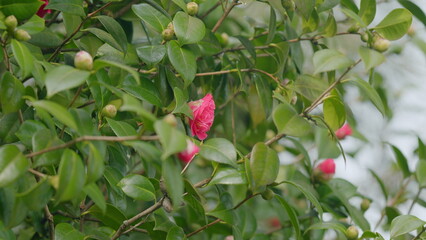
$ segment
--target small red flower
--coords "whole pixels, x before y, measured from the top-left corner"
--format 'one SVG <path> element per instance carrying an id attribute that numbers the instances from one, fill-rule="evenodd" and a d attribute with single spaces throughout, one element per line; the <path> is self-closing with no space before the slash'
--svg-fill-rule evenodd
<path id="1" fill-rule="evenodd" d="M 318 165 L 317 168 L 318 169 L 323 173 L 329 175 L 333 175 L 335 173 L 335 169 L 336 167 L 335 163 L 333 159 L 329 158 L 330 159 L 327 159 Z"/>
<path id="2" fill-rule="evenodd" d="M 42 4 L 36 14 L 40 17 L 43 18 L 47 13 L 51 13 L 51 10 L 49 9 L 44 9 L 46 5 L 47 6 L 49 0 L 39 0 L 44 2 L 43 5 Z"/>
<path id="3" fill-rule="evenodd" d="M 352 133 L 352 128 L 348 125 L 350 124 L 344 124 L 340 129 L 336 130 L 335 134 L 338 139 L 341 140 L 345 138 L 347 136 L 351 135 Z"/>
<path id="4" fill-rule="evenodd" d="M 187 140 L 187 148 L 183 151 L 179 153 L 178 154 L 178 158 L 183 162 L 186 164 L 190 162 L 193 158 L 199 151 L 199 147 L 191 141 L 189 140 Z"/>
<path id="5" fill-rule="evenodd" d="M 200 140 L 204 140 L 207 136 L 206 132 L 208 132 L 213 124 L 214 118 L 215 103 L 211 94 L 207 94 L 205 97 L 199 100 L 190 102 L 188 104 L 193 112 L 193 118 L 189 120 L 192 135 L 197 136 Z"/>

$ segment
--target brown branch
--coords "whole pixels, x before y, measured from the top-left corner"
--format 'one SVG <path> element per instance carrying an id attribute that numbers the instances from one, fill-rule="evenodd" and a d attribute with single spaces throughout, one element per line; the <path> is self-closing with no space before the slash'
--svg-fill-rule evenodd
<path id="1" fill-rule="evenodd" d="M 201 16 L 198 18 L 203 19 L 206 17 L 218 7 L 221 5 L 221 1 L 219 0 L 217 2 L 217 3 L 208 10 Z"/>
<path id="2" fill-rule="evenodd" d="M 64 45 L 68 43 L 80 30 L 83 26 L 85 22 L 104 9 L 112 4 L 114 2 L 108 2 L 103 6 L 98 9 L 87 15 L 73 32 L 58 46 L 53 54 L 49 57 L 47 61 L 49 62 L 53 60 L 59 53 Z"/>
<path id="3" fill-rule="evenodd" d="M 78 108 L 83 108 L 92 104 L 95 103 L 95 100 L 91 100 L 77 107 Z"/>
<path id="4" fill-rule="evenodd" d="M 46 205 L 44 209 L 46 217 L 48 220 L 49 224 L 50 236 L 50 240 L 54 240 L 55 238 L 55 228 L 53 215 L 51 213 L 47 205 Z"/>
<path id="5" fill-rule="evenodd" d="M 29 170 L 28 168 L 28 171 L 36 176 L 40 177 L 41 178 L 45 178 L 47 175 L 44 174 L 35 170 L 30 168 Z"/>
<path id="6" fill-rule="evenodd" d="M 154 141 L 159 139 L 158 136 L 125 136 L 121 137 L 111 136 L 83 136 L 75 139 L 66 143 L 60 145 L 54 146 L 41 150 L 40 151 L 27 154 L 26 157 L 29 158 L 53 151 L 69 147 L 79 142 L 86 141 L 99 141 L 116 142 L 131 141 L 135 140 L 150 141 Z"/>
<path id="7" fill-rule="evenodd" d="M 229 7 L 223 14 L 216 24 L 213 28 L 211 32 L 216 32 L 226 18 L 234 7 L 239 4 L 238 1 L 239 0 L 233 0 L 233 1 Z"/>
<path id="8" fill-rule="evenodd" d="M 130 10 L 132 6 L 140 1 L 141 0 L 135 0 L 131 1 L 132 2 L 126 4 L 123 8 L 119 10 L 114 14 L 114 18 L 118 18 L 122 16 L 128 11 Z"/>
<path id="9" fill-rule="evenodd" d="M 205 225 L 202 227 L 186 235 L 187 239 L 188 238 L 208 228 L 209 227 L 218 223 L 222 220 L 218 218 L 219 219 L 217 219 L 214 221 L 206 225 Z"/>
<path id="10" fill-rule="evenodd" d="M 68 108 L 72 107 L 72 106 L 75 102 L 82 91 L 83 87 L 83 85 L 80 85 L 80 86 L 74 96 L 70 103 L 69 102 Z"/>

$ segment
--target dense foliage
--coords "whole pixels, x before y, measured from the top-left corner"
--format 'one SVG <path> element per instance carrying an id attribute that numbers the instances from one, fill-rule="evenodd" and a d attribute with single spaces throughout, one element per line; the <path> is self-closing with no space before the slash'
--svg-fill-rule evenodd
<path id="1" fill-rule="evenodd" d="M 426 239 L 425 220 L 398 212 L 398 205 L 406 201 L 426 205 L 418 196 L 426 184 L 426 148 L 420 139 L 417 153 L 419 161 L 415 172 L 410 171 L 405 157 L 396 146 L 392 146 L 403 183 L 398 193 L 390 193 L 379 175 L 371 171 L 388 202 L 376 227 L 363 216 L 372 201 L 347 180 L 335 178 L 335 161 L 347 161 L 340 141 L 354 137 L 369 142 L 357 129 L 356 114 L 345 101 L 346 88 L 358 88 L 362 99 L 375 106 L 384 118 L 392 118 L 382 77 L 374 69 L 401 49 L 390 47 L 391 42 L 413 33 L 410 28 L 413 16 L 426 25 L 426 16 L 417 5 L 407 0 L 399 0 L 400 7 L 392 10 L 373 25 L 380 3 L 375 0 L 231 0 L 117 0 L 0 0 L 0 239 L 195 239 L 383 239 L 381 232 L 393 239 Z M 410 181 L 418 183 L 419 194 L 408 199 L 406 186 Z"/>

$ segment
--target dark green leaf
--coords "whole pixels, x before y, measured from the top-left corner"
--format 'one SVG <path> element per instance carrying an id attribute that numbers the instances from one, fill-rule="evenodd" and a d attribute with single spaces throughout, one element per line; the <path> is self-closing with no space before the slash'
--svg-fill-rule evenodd
<path id="1" fill-rule="evenodd" d="M 163 106 L 161 101 L 160 94 L 158 90 L 152 82 L 146 79 L 141 79 L 141 85 L 131 84 L 126 84 L 121 88 L 125 91 L 131 95 L 143 101 L 149 102 L 151 104 L 161 107 Z"/>
<path id="2" fill-rule="evenodd" d="M 99 206 L 95 205 L 86 212 L 92 215 L 98 219 L 104 224 L 114 229 L 118 229 L 126 218 L 122 212 L 119 209 L 112 205 L 107 203 L 106 206 L 106 211 L 102 211 L 99 207 Z"/>
<path id="3" fill-rule="evenodd" d="M 30 148 L 31 148 L 32 144 L 32 139 L 38 130 L 45 129 L 46 129 L 46 126 L 41 123 L 41 122 L 33 120 L 27 120 L 22 123 L 22 124 L 19 129 L 15 134 L 20 139 L 23 144 Z"/>
<path id="4" fill-rule="evenodd" d="M 183 240 L 187 239 L 185 234 L 182 228 L 181 228 L 177 226 L 173 226 L 168 232 L 166 240 Z"/>
<path id="5" fill-rule="evenodd" d="M 250 161 L 250 171 L 251 175 L 249 180 L 251 185 L 252 191 L 255 193 L 264 191 L 266 186 L 274 182 L 278 174 L 279 166 L 279 159 L 277 153 L 272 149 L 267 146 L 262 142 L 260 142 L 255 144 L 252 150 Z"/>
<path id="6" fill-rule="evenodd" d="M 41 179 L 40 181 L 25 192 L 18 195 L 17 196 L 22 198 L 26 206 L 31 210 L 36 211 L 40 211 L 49 201 L 53 194 L 53 190 L 49 183 L 46 179 Z"/>
<path id="7" fill-rule="evenodd" d="M 125 33 L 122 27 L 115 19 L 108 16 L 98 16 L 97 18 L 102 24 L 116 42 L 121 46 L 121 50 L 126 53 L 127 47 L 127 38 Z"/>
<path id="8" fill-rule="evenodd" d="M 2 109 L 2 113 L 6 114 L 9 113 L 18 111 L 22 106 L 24 102 L 22 98 L 24 94 L 25 89 L 22 83 L 17 79 L 9 72 L 5 72 L 0 82 L 0 102 Z"/>
<path id="9" fill-rule="evenodd" d="M 50 0 L 48 6 L 44 8 L 48 9 L 52 9 L 57 10 L 62 12 L 80 16 L 84 17 L 86 15 L 85 14 L 82 3 L 83 3 L 83 0 L 69 0 L 65 1 L 61 0 Z"/>
<path id="10" fill-rule="evenodd" d="M 283 181 L 282 183 L 290 184 L 291 185 L 295 187 L 301 192 L 302 192 L 309 201 L 314 205 L 319 215 L 321 219 L 323 212 L 323 210 L 320 203 L 315 196 L 311 191 L 309 188 L 305 188 L 302 186 L 294 182 L 290 181 Z"/>
<path id="11" fill-rule="evenodd" d="M 105 213 L 106 209 L 106 203 L 105 198 L 102 192 L 98 186 L 97 187 L 96 183 L 89 183 L 91 184 L 87 184 L 83 189 L 83 190 L 93 201 L 100 210 Z"/>
<path id="12" fill-rule="evenodd" d="M 149 201 L 155 200 L 155 191 L 154 187 L 150 181 L 149 180 L 149 179 L 141 175 L 131 174 L 122 179 L 121 180 L 118 184 L 118 186 L 122 188 L 123 192 L 128 196 L 136 200 Z"/>
<path id="13" fill-rule="evenodd" d="M 11 40 L 12 51 L 16 60 L 20 67 L 20 70 L 21 78 L 25 78 L 25 77 L 29 76 L 33 69 L 34 62 L 34 58 L 29 49 L 22 43 L 14 39 Z"/>
<path id="14" fill-rule="evenodd" d="M 106 32 L 106 31 L 96 28 L 88 28 L 83 31 L 87 31 L 91 33 L 101 40 L 102 41 L 108 44 L 114 48 L 120 51 L 125 51 L 125 48 L 123 49 L 122 43 L 118 42 L 118 40 L 114 38 L 111 34 Z"/>
<path id="15" fill-rule="evenodd" d="M 28 160 L 15 145 L 5 145 L 0 148 L 0 188 L 4 187 L 14 182 L 22 175 L 26 172 L 29 167 L 29 162 Z"/>
<path id="16" fill-rule="evenodd" d="M 192 82 L 195 76 L 197 69 L 196 61 L 195 57 L 192 52 L 187 49 L 180 47 L 177 41 L 173 40 L 167 43 L 167 51 L 169 59 L 172 64 L 176 70 L 181 76 L 184 80 L 185 86 L 189 86 Z"/>
<path id="17" fill-rule="evenodd" d="M 170 197 L 172 201 L 173 207 L 176 211 L 180 207 L 182 200 L 182 196 L 184 192 L 184 184 L 181 173 L 181 165 L 177 162 L 175 158 L 169 158 L 163 161 L 162 170 L 162 175 L 166 188 L 168 196 Z"/>
<path id="18" fill-rule="evenodd" d="M 62 155 L 61 160 L 59 167 L 59 174 L 58 172 L 59 182 L 58 187 L 56 195 L 56 199 L 61 202 L 70 200 L 77 197 L 84 185 L 85 181 L 85 172 L 83 163 L 80 157 L 74 152 L 66 148 Z"/>
<path id="19" fill-rule="evenodd" d="M 107 119 L 108 123 L 114 132 L 117 136 L 135 136 L 137 133 L 135 129 L 129 124 L 125 122 L 120 121 L 116 121 L 112 119 L 108 118 Z"/>
<path id="20" fill-rule="evenodd" d="M 60 240 L 84 240 L 84 234 L 83 234 L 76 229 L 71 225 L 67 223 L 60 223 L 55 226 L 55 239 Z"/>
<path id="21" fill-rule="evenodd" d="M 407 0 L 398 0 L 399 3 L 407 9 L 420 21 L 426 26 L 426 15 L 422 10 L 421 8 L 411 1 Z"/>
<path id="22" fill-rule="evenodd" d="M 138 47 L 136 50 L 139 57 L 143 62 L 151 64 L 155 64 L 161 61 L 164 57 L 166 53 L 166 47 L 163 45 L 148 45 L 150 46 L 146 46 Z"/>
<path id="23" fill-rule="evenodd" d="M 148 4 L 144 3 L 140 4 L 132 5 L 132 9 L 135 14 L 141 19 L 147 23 L 159 32 L 161 32 L 165 29 L 166 29 L 171 20 L 165 15 L 153 7 Z"/>
<path id="24" fill-rule="evenodd" d="M 211 161 L 227 164 L 232 166 L 236 166 L 236 152 L 235 148 L 233 144 L 227 140 L 222 138 L 212 138 L 203 143 L 200 148 L 200 155 L 204 158 Z"/>
<path id="25" fill-rule="evenodd" d="M 259 75 L 254 73 L 253 77 L 256 87 L 260 102 L 267 117 L 271 114 L 272 108 L 272 91 L 270 85 L 268 84 L 267 79 L 263 78 Z"/>
<path id="26" fill-rule="evenodd" d="M 173 22 L 174 30 L 179 42 L 181 45 L 197 43 L 203 39 L 205 35 L 205 28 L 204 24 L 200 19 L 190 16 L 184 12 L 178 11 L 174 17 Z"/>
<path id="27" fill-rule="evenodd" d="M 4 0 L 0 1 L 0 12 L 2 12 L 5 16 L 14 15 L 18 20 L 22 20 L 27 19 L 34 15 L 40 7 L 42 4 L 42 2 L 37 0 Z"/>
<path id="28" fill-rule="evenodd" d="M 117 62 L 106 60 L 99 59 L 95 61 L 94 62 L 94 69 L 97 70 L 98 70 L 105 67 L 116 67 L 126 71 L 131 74 L 138 84 L 140 83 L 139 74 L 132 68 L 128 66 Z"/>
<path id="29" fill-rule="evenodd" d="M 176 103 L 174 108 L 173 113 L 182 113 L 191 118 L 193 117 L 193 112 L 187 103 L 187 97 L 186 99 L 182 91 L 182 90 L 177 87 L 176 86 L 173 90 L 175 98 Z"/>

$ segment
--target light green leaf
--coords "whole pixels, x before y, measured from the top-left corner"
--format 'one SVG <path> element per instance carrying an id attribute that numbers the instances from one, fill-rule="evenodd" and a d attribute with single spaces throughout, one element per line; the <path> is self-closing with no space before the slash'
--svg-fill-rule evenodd
<path id="1" fill-rule="evenodd" d="M 324 29 L 324 36 L 329 37 L 331 37 L 335 35 L 337 31 L 337 26 L 336 21 L 333 15 L 333 14 L 330 13 L 325 24 Z"/>
<path id="2" fill-rule="evenodd" d="M 177 226 L 173 226 L 168 232 L 166 240 L 185 240 L 187 239 L 185 234 L 182 228 L 181 228 Z"/>
<path id="3" fill-rule="evenodd" d="M 322 72 L 324 72 L 336 70 L 346 68 L 352 65 L 354 62 L 345 55 L 338 51 L 333 49 L 324 49 L 316 52 L 314 54 L 313 58 L 313 62 L 315 70 L 315 74 Z"/>
<path id="4" fill-rule="evenodd" d="M 277 153 L 272 149 L 267 146 L 264 142 L 260 142 L 255 144 L 252 150 L 250 160 L 250 173 L 249 179 L 253 193 L 261 192 L 265 190 L 267 185 L 273 183 L 277 177 L 279 168 L 279 159 Z"/>
<path id="5" fill-rule="evenodd" d="M 369 48 L 364 47 L 360 47 L 359 49 L 359 53 L 367 71 L 381 64 L 385 61 L 385 59 L 384 55 L 379 52 Z"/>
<path id="6" fill-rule="evenodd" d="M 294 90 L 298 93 L 312 102 L 320 96 L 328 87 L 328 82 L 324 79 L 309 75 L 303 74 L 305 75 L 300 75 L 298 79 L 295 81 L 294 86 Z"/>
<path id="7" fill-rule="evenodd" d="M 17 28 L 27 31 L 30 35 L 32 35 L 38 33 L 44 30 L 45 28 L 45 22 L 44 18 L 40 18 L 39 16 L 35 15 L 34 15 L 26 22 Z"/>
<path id="8" fill-rule="evenodd" d="M 338 129 L 345 123 L 346 119 L 346 113 L 345 106 L 338 94 L 335 91 L 335 93 L 331 95 L 324 100 L 323 107 L 324 118 L 325 122 L 329 125 L 332 130 L 335 131 Z"/>
<path id="9" fill-rule="evenodd" d="M 379 33 L 380 35 L 389 40 L 396 40 L 400 38 L 405 35 L 411 25 L 412 19 L 412 15 L 409 10 L 402 8 L 394 9 L 376 26 L 373 29 Z"/>
<path id="10" fill-rule="evenodd" d="M 361 27 L 367 27 L 367 26 L 364 22 L 359 15 L 358 15 L 353 11 L 347 8 L 342 8 L 341 11 L 350 18 L 351 18 Z"/>
<path id="11" fill-rule="evenodd" d="M 302 239 L 301 234 L 299 221 L 298 219 L 295 211 L 289 204 L 285 199 L 278 195 L 275 195 L 275 197 L 284 208 L 285 209 L 287 213 L 294 230 L 296 237 L 298 240 Z"/>
<path id="12" fill-rule="evenodd" d="M 425 175 L 426 169 L 426 161 L 424 160 L 419 160 L 416 167 L 416 178 L 420 188 L 425 188 L 426 186 L 426 173 Z"/>
<path id="13" fill-rule="evenodd" d="M 361 0 L 361 2 L 360 9 L 358 14 L 362 20 L 366 25 L 369 25 L 374 19 L 376 12 L 376 0 Z"/>
<path id="14" fill-rule="evenodd" d="M 25 89 L 21 81 L 17 79 L 9 72 L 5 72 L 0 82 L 0 102 L 2 109 L 2 113 L 5 114 L 18 111 L 24 103 L 23 97 L 25 93 Z"/>
<path id="15" fill-rule="evenodd" d="M 148 45 L 150 46 L 145 46 L 139 47 L 136 49 L 138 57 L 144 62 L 147 63 L 151 64 L 155 64 L 161 61 L 164 57 L 166 53 L 166 47 L 163 45 Z"/>
<path id="16" fill-rule="evenodd" d="M 308 121 L 302 117 L 298 115 L 294 108 L 288 103 L 284 102 L 276 107 L 272 115 L 275 124 L 279 133 L 283 133 L 287 135 L 294 136 L 303 136 L 309 133 L 311 127 Z"/>
<path id="17" fill-rule="evenodd" d="M 197 43 L 203 39 L 205 34 L 205 26 L 203 22 L 199 19 L 191 16 L 183 12 L 179 11 L 175 15 L 173 20 L 174 30 L 179 42 L 181 45 Z"/>
<path id="18" fill-rule="evenodd" d="M 124 50 L 122 46 L 122 43 L 118 42 L 111 34 L 103 30 L 96 28 L 88 28 L 83 30 L 91 33 L 101 40 L 102 41 L 108 44 L 112 47 L 122 52 L 126 51 Z"/>
<path id="19" fill-rule="evenodd" d="M 230 185 L 237 184 L 245 184 L 246 180 L 244 176 L 244 172 L 241 171 L 234 168 L 228 167 L 219 167 L 216 171 L 216 172 L 212 179 L 209 183 L 209 185 L 222 184 Z"/>
<path id="20" fill-rule="evenodd" d="M 166 29 L 171 20 L 165 15 L 153 7 L 148 4 L 144 3 L 140 4 L 136 4 L 132 6 L 132 9 L 135 14 L 141 19 L 147 23 L 159 32 L 161 32 L 165 29 Z"/>
<path id="21" fill-rule="evenodd" d="M 178 6 L 183 10 L 186 12 L 187 10 L 187 6 L 184 0 L 172 0 L 173 2 L 174 3 Z"/>
<path id="22" fill-rule="evenodd" d="M 416 217 L 411 215 L 404 215 L 394 218 L 391 224 L 390 231 L 391 239 L 395 239 L 397 237 L 415 230 L 425 225 L 426 223 L 425 221 L 423 221 Z"/>
<path id="23" fill-rule="evenodd" d="M 355 78 L 348 82 L 351 83 L 352 83 L 359 87 L 360 90 L 367 98 L 371 99 L 370 100 L 380 112 L 384 115 L 386 114 L 386 111 L 383 103 L 378 93 L 377 92 L 370 84 L 363 80 L 359 78 Z"/>
<path id="24" fill-rule="evenodd" d="M 167 51 L 169 59 L 173 66 L 176 70 L 183 78 L 185 83 L 185 87 L 189 86 L 192 82 L 195 76 L 197 70 L 196 59 L 193 53 L 189 50 L 185 48 L 180 47 L 177 41 L 173 40 L 167 43 Z"/>
<path id="25" fill-rule="evenodd" d="M 88 71 L 79 70 L 75 68 L 66 65 L 62 65 L 51 70 L 46 73 L 45 82 L 48 94 L 48 97 L 52 97 L 55 94 L 62 91 L 74 88 L 84 83 L 90 75 L 90 72 Z"/>
<path id="26" fill-rule="evenodd" d="M 165 160 L 171 155 L 182 151 L 186 149 L 187 144 L 186 143 L 186 136 L 180 131 L 165 121 L 163 120 L 157 120 L 154 124 L 155 129 L 157 133 L 160 138 L 160 141 L 163 147 L 163 150 L 162 159 Z"/>
<path id="27" fill-rule="evenodd" d="M 313 230 L 323 229 L 326 230 L 333 229 L 339 231 L 343 234 L 345 234 L 346 230 L 346 228 L 342 223 L 338 222 L 319 222 L 309 226 L 305 231 L 305 235 L 308 231 Z"/>
<path id="28" fill-rule="evenodd" d="M 117 62 L 106 60 L 99 59 L 94 61 L 94 69 L 97 70 L 108 66 L 111 67 L 117 67 L 122 69 L 126 71 L 131 74 L 138 84 L 140 84 L 140 82 L 139 73 L 137 72 L 132 68 L 128 66 Z"/>
<path id="29" fill-rule="evenodd" d="M 410 177 L 411 175 L 411 173 L 409 169 L 408 162 L 407 158 L 403 155 L 403 154 L 396 146 L 392 145 L 391 146 L 393 151 L 395 155 L 398 165 L 402 171 L 404 178 Z"/>
<path id="30" fill-rule="evenodd" d="M 0 148 L 0 188 L 4 187 L 14 182 L 22 175 L 26 172 L 29 167 L 29 162 L 26 158 L 21 152 L 15 145 L 5 145 Z"/>
<path id="31" fill-rule="evenodd" d="M 283 6 L 281 0 L 267 0 L 273 9 L 275 9 L 280 13 L 281 17 L 285 18 L 287 15 L 286 11 Z"/>
<path id="32" fill-rule="evenodd" d="M 150 181 L 149 180 L 149 179 L 141 175 L 132 174 L 122 178 L 118 184 L 126 195 L 136 200 L 149 201 L 155 200 L 155 191 L 154 187 Z"/>
<path id="33" fill-rule="evenodd" d="M 200 152 L 199 154 L 204 158 L 208 160 L 216 162 L 230 165 L 235 167 L 236 165 L 236 152 L 235 148 L 233 144 L 227 140 L 222 138 L 214 138 L 207 140 L 202 146 L 201 144 Z"/>
<path id="34" fill-rule="evenodd" d="M 85 14 L 82 3 L 83 3 L 83 0 L 69 0 L 65 1 L 61 0 L 50 0 L 48 6 L 44 8 L 47 9 L 52 9 L 57 10 L 62 12 L 80 16 L 84 17 L 86 15 Z"/>
<path id="35" fill-rule="evenodd" d="M 91 184 L 87 184 L 83 189 L 83 190 L 93 201 L 96 205 L 97 206 L 104 212 L 106 211 L 106 202 L 103 194 L 99 187 L 95 184 L 97 183 L 89 183 Z"/>
<path id="36" fill-rule="evenodd" d="M 314 9 L 315 5 L 315 0 L 295 0 L 294 2 L 296 6 L 297 11 L 302 15 L 305 20 L 308 20 L 310 18 L 311 14 Z"/>
<path id="37" fill-rule="evenodd" d="M 61 160 L 58 171 L 59 181 L 57 192 L 55 198 L 60 202 L 71 200 L 77 196 L 83 188 L 85 181 L 85 171 L 83 163 L 80 157 L 72 150 L 66 149 L 62 155 Z"/>
<path id="38" fill-rule="evenodd" d="M 13 54 L 17 62 L 20 67 L 20 71 L 21 77 L 22 78 L 28 77 L 31 73 L 33 69 L 34 62 L 34 58 L 29 49 L 22 43 L 14 39 L 13 38 L 11 42 L 12 50 Z"/>
<path id="39" fill-rule="evenodd" d="M 127 38 L 125 33 L 122 27 L 114 18 L 108 16 L 102 15 L 104 16 L 100 16 L 96 17 L 102 24 L 116 42 L 120 45 L 121 49 L 121 51 L 126 52 L 127 48 Z"/>
<path id="40" fill-rule="evenodd" d="M 112 119 L 108 118 L 107 117 L 108 124 L 109 124 L 111 128 L 117 136 L 135 136 L 137 133 L 135 129 L 129 124 L 125 122 L 121 121 L 116 121 Z"/>
<path id="41" fill-rule="evenodd" d="M 182 91 L 182 90 L 177 87 L 176 86 L 173 90 L 176 102 L 175 107 L 172 113 L 182 113 L 191 118 L 193 117 L 193 112 L 187 103 L 187 100 L 184 95 Z"/>
<path id="42" fill-rule="evenodd" d="M 60 223 L 55 226 L 55 239 L 60 240 L 84 240 L 84 234 L 83 234 L 72 226 L 71 224 L 65 223 Z"/>
<path id="43" fill-rule="evenodd" d="M 76 130 L 77 129 L 77 125 L 72 115 L 66 108 L 59 104 L 51 101 L 44 100 L 40 100 L 32 103 L 34 107 L 42 109 L 48 112 L 52 115 L 58 120 L 65 125 L 71 127 L 71 128 Z"/>

